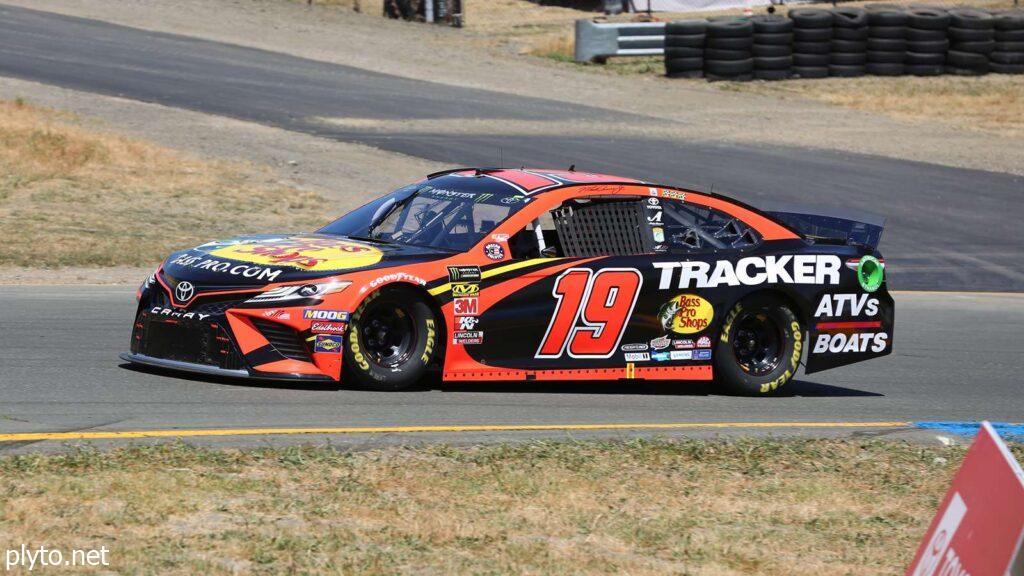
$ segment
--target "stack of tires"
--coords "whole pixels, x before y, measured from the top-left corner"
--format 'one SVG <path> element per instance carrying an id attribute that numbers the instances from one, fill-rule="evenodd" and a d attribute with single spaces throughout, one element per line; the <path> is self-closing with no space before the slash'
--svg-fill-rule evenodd
<path id="1" fill-rule="evenodd" d="M 703 20 L 685 20 L 666 23 L 665 31 L 665 61 L 666 73 L 667 77 L 692 78 L 700 78 L 703 74 L 705 34 L 707 22 Z"/>
<path id="2" fill-rule="evenodd" d="M 994 31 L 995 49 L 990 56 L 990 67 L 992 72 L 1003 74 L 1024 74 L 1024 12 L 1008 12 L 995 16 L 994 21 Z"/>
<path id="3" fill-rule="evenodd" d="M 864 75 L 867 61 L 868 17 L 867 12 L 860 8 L 838 8 L 833 11 L 833 26 L 830 58 L 828 67 L 830 76 L 847 77 L 858 77 Z"/>
<path id="4" fill-rule="evenodd" d="M 793 38 L 793 20 L 776 15 L 756 15 L 751 19 L 753 27 L 753 40 L 752 51 L 754 70 L 754 78 L 761 80 L 780 80 L 789 78 L 792 74 L 793 56 L 792 44 Z"/>
<path id="5" fill-rule="evenodd" d="M 947 54 L 947 73 L 973 76 L 987 74 L 989 70 L 989 55 L 995 50 L 994 29 L 994 18 L 987 12 L 970 9 L 955 9 L 949 11 L 950 23 L 947 33 L 951 45 Z"/>
<path id="6" fill-rule="evenodd" d="M 726 19 L 712 19 L 707 23 L 704 56 L 704 73 L 708 80 L 720 80 L 747 81 L 752 79 L 754 66 L 752 54 L 753 36 L 753 26 L 751 20 L 728 18 Z"/>
<path id="7" fill-rule="evenodd" d="M 788 12 L 789 17 L 793 22 L 793 73 L 801 78 L 823 78 L 829 76 L 829 69 L 832 37 L 833 33 L 833 14 L 829 11 L 817 9 L 795 9 Z"/>
<path id="8" fill-rule="evenodd" d="M 887 64 L 902 66 L 909 63 L 910 56 L 907 52 L 906 27 L 907 17 L 902 8 L 894 5 L 879 4 L 866 6 L 869 25 L 867 44 L 867 61 L 872 64 L 871 68 L 874 74 L 881 69 L 883 73 L 891 69 Z M 937 70 L 940 75 L 945 61 L 940 57 L 937 62 Z"/>
<path id="9" fill-rule="evenodd" d="M 924 7 L 917 7 L 907 11 L 906 43 L 907 55 L 906 62 L 912 67 L 908 72 L 918 75 L 937 75 L 945 72 L 946 56 L 949 46 L 947 35 L 950 17 L 948 13 L 940 9 Z"/>

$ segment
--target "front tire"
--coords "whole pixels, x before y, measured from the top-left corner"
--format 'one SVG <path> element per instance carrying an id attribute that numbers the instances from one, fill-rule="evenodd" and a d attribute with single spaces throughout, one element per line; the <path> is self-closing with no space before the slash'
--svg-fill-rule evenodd
<path id="1" fill-rule="evenodd" d="M 439 348 L 437 320 L 432 309 L 420 295 L 411 290 L 403 288 L 386 288 L 368 296 L 353 313 L 345 340 L 343 363 L 343 380 L 371 390 L 392 391 L 407 389 L 416 385 L 425 374 Z"/>
<path id="2" fill-rule="evenodd" d="M 779 298 L 769 295 L 753 295 L 737 303 L 727 315 L 715 349 L 715 373 L 718 381 L 729 392 L 742 395 L 762 395 L 774 393 L 793 378 L 799 365 L 803 346 L 803 329 L 794 311 Z"/>

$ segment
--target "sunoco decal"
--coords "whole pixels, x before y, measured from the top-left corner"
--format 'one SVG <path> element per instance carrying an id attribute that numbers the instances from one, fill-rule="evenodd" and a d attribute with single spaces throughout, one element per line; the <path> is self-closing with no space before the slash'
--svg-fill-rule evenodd
<path id="1" fill-rule="evenodd" d="M 667 331 L 678 334 L 691 334 L 700 332 L 708 328 L 714 316 L 713 306 L 706 300 L 699 296 L 690 294 L 680 294 L 661 306 L 658 316 L 662 325 Z"/>
<path id="2" fill-rule="evenodd" d="M 315 340 L 314 351 L 320 353 L 332 353 L 336 354 L 341 352 L 343 343 L 342 336 L 326 334 L 317 334 Z"/>
<path id="3" fill-rule="evenodd" d="M 210 250 L 210 255 L 249 263 L 276 266 L 284 266 L 307 271 L 336 271 L 368 266 L 380 262 L 383 256 L 381 251 L 371 246 L 342 239 L 307 237 L 293 237 L 289 238 L 258 239 L 231 244 Z"/>

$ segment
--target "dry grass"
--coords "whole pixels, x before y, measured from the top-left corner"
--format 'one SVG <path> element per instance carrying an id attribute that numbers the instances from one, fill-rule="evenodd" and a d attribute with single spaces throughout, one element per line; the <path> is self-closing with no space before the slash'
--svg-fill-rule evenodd
<path id="1" fill-rule="evenodd" d="M 152 266 L 172 251 L 218 237 L 242 233 L 309 229 L 330 219 L 319 196 L 274 185 L 269 176 L 250 167 L 219 162 L 206 162 L 141 141 L 113 135 L 91 128 L 72 116 L 14 101 L 0 101 L 0 238 L 0 264 L 32 267 L 142 265 Z"/>
<path id="2" fill-rule="evenodd" d="M 847 79 L 835 78 L 816 80 L 793 80 L 782 82 L 718 83 L 719 88 L 787 98 L 806 98 L 844 107 L 885 114 L 898 119 L 939 122 L 967 129 L 1014 137 L 1024 136 L 1024 76 L 989 75 L 975 78 L 951 76 L 924 78 L 909 77 L 891 78 L 867 77 Z"/>
<path id="3" fill-rule="evenodd" d="M 578 574 L 898 574 L 908 562 L 962 456 L 962 448 L 926 447 L 870 440 L 761 440 L 718 442 L 685 440 L 499 445 L 459 448 L 441 446 L 348 453 L 311 447 L 244 452 L 206 450 L 174 445 L 0 458 L 0 549 L 27 544 L 69 548 L 109 547 L 114 571 L 141 573 L 369 573 L 482 574 L 489 573 Z"/>

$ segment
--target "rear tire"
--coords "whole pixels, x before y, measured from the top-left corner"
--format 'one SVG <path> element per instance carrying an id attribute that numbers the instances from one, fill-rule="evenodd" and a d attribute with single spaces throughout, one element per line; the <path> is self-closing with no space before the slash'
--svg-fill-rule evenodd
<path id="1" fill-rule="evenodd" d="M 741 395 L 764 395 L 776 392 L 795 375 L 800 362 L 803 346 L 803 329 L 798 318 L 792 309 L 780 299 L 770 295 L 755 295 L 738 302 L 727 315 L 715 348 L 714 368 L 717 381 L 726 391 Z"/>
<path id="2" fill-rule="evenodd" d="M 343 356 L 343 383 L 351 383 L 370 390 L 393 391 L 411 388 L 421 380 L 440 349 L 438 322 L 434 312 L 419 294 L 404 288 L 386 288 L 368 296 L 352 315 L 348 331 L 345 337 Z"/>

